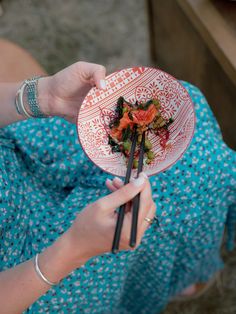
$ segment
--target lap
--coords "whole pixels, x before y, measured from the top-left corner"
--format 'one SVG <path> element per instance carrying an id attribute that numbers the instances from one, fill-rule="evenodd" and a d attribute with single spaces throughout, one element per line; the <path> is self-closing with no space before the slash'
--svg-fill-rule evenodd
<path id="1" fill-rule="evenodd" d="M 97 257 L 92 260 L 81 269 L 76 271 L 61 284 L 61 290 L 66 291 L 62 296 L 59 290 L 55 291 L 55 303 L 66 311 L 70 309 L 76 311 L 76 305 L 70 305 L 67 301 L 72 295 L 77 305 L 86 311 L 97 297 L 98 290 L 107 297 L 100 298 L 98 310 L 112 305 L 118 308 L 117 313 L 121 313 L 121 299 L 126 309 L 133 305 L 133 313 L 140 308 L 149 313 L 164 306 L 170 294 L 181 290 L 185 286 L 205 278 L 220 268 L 219 247 L 225 218 L 230 201 L 230 184 L 233 174 L 225 164 L 226 160 L 235 162 L 235 155 L 224 144 L 216 121 L 201 92 L 191 85 L 184 83 L 194 102 L 197 118 L 197 126 L 191 145 L 184 155 L 172 168 L 151 178 L 154 199 L 157 204 L 157 214 L 161 227 L 152 226 L 147 232 L 140 247 L 133 252 Z M 105 193 L 104 181 L 107 176 L 89 161 L 79 145 L 75 127 L 60 119 L 39 120 L 28 121 L 6 128 L 6 135 L 15 145 L 16 159 L 11 159 L 11 163 L 19 162 L 18 176 L 25 175 L 24 189 L 20 189 L 22 183 L 8 176 L 9 166 L 4 173 L 9 186 L 18 183 L 18 195 L 23 195 L 21 200 L 24 204 L 15 215 L 25 222 L 15 222 L 10 230 L 6 230 L 4 244 L 14 244 L 14 248 L 4 247 L 10 266 L 15 262 L 30 257 L 47 245 L 66 229 L 73 217 L 84 205 Z M 50 292 L 32 307 L 37 311 L 43 306 L 53 312 Z M 22 241 L 16 237 L 14 231 L 21 235 Z M 148 300 L 142 291 L 146 291 L 149 296 Z M 102 279 L 97 279 L 102 271 Z M 14 204 L 13 197 L 9 203 Z"/>

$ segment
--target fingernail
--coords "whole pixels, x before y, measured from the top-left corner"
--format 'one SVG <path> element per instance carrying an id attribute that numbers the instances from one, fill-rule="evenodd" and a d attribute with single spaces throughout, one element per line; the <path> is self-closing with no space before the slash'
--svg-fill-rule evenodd
<path id="1" fill-rule="evenodd" d="M 108 183 L 112 184 L 112 182 L 108 177 L 106 180 L 106 183 Z"/>
<path id="2" fill-rule="evenodd" d="M 143 176 L 146 180 L 148 177 L 145 172 L 142 172 L 138 175 L 141 176 Z M 136 180 L 138 178 L 131 177 L 130 180 L 130 182 L 132 182 Z"/>
<path id="3" fill-rule="evenodd" d="M 139 177 L 132 182 L 134 185 L 138 187 L 142 185 L 145 181 L 145 177 L 141 175 L 139 175 Z"/>
<path id="4" fill-rule="evenodd" d="M 105 90 L 106 88 L 106 81 L 102 79 L 101 81 L 100 79 L 100 88 Z"/>
<path id="5" fill-rule="evenodd" d="M 124 183 L 123 182 L 119 177 L 116 177 L 112 180 L 114 181 L 115 180 L 120 183 Z"/>

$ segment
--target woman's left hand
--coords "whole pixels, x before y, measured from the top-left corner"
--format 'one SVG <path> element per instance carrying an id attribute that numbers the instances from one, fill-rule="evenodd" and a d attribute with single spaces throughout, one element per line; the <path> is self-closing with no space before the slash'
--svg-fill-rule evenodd
<path id="1" fill-rule="evenodd" d="M 77 62 L 59 72 L 52 76 L 41 78 L 38 84 L 38 98 L 41 109 L 44 113 L 50 116 L 57 116 L 62 117 L 75 124 L 79 108 L 89 90 L 94 86 L 100 89 L 106 89 L 105 76 L 106 70 L 104 66 L 96 64 L 84 62 Z"/>

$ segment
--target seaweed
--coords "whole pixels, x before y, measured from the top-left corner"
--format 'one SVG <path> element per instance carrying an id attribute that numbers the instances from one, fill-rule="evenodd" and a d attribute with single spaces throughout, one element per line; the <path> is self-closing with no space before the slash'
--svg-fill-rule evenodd
<path id="1" fill-rule="evenodd" d="M 108 137 L 108 144 L 112 146 L 116 146 L 117 144 L 114 140 L 109 134 Z"/>
<path id="2" fill-rule="evenodd" d="M 112 129 L 114 127 L 118 127 L 120 123 L 120 121 L 115 117 L 109 124 L 109 128 Z"/>
<path id="3" fill-rule="evenodd" d="M 117 143 L 117 145 L 112 147 L 112 149 L 111 149 L 113 153 L 116 152 L 121 152 L 121 149 L 119 145 Z"/>
<path id="4" fill-rule="evenodd" d="M 108 143 L 111 147 L 111 149 L 113 153 L 116 152 L 121 152 L 121 149 L 119 144 L 115 142 L 113 138 L 109 135 L 108 136 Z"/>
<path id="5" fill-rule="evenodd" d="M 118 98 L 117 102 L 117 106 L 115 112 L 116 110 L 116 119 L 120 119 L 123 115 L 123 109 L 124 99 L 122 96 Z"/>
<path id="6" fill-rule="evenodd" d="M 128 115 L 129 119 L 133 121 L 133 117 L 131 112 L 129 112 Z"/>
<path id="7" fill-rule="evenodd" d="M 145 110 L 146 111 L 153 102 L 153 100 L 151 99 L 149 100 L 145 103 L 140 103 L 137 107 L 137 109 Z"/>
<path id="8" fill-rule="evenodd" d="M 131 129 L 129 124 L 127 128 L 122 130 L 122 140 L 123 142 L 129 139 L 131 135 Z"/>
<path id="9" fill-rule="evenodd" d="M 172 124 L 174 121 L 175 120 L 171 117 L 163 127 L 163 128 L 167 130 L 170 124 Z"/>

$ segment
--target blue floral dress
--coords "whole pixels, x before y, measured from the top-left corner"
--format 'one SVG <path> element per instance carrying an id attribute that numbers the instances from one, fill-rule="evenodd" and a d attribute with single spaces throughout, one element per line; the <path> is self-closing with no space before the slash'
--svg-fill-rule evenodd
<path id="1" fill-rule="evenodd" d="M 171 298 L 190 284 L 207 281 L 224 266 L 219 254 L 225 225 L 228 233 L 228 248 L 233 249 L 236 218 L 236 154 L 224 144 L 218 125 L 204 97 L 197 88 L 187 83 L 183 83 L 190 94 L 195 106 L 197 121 L 195 134 L 190 146 L 182 158 L 168 170 L 150 178 L 154 197 L 157 205 L 157 213 L 159 224 L 153 224 L 147 231 L 140 246 L 133 252 L 120 252 L 115 255 L 108 253 L 91 259 L 83 266 L 72 273 L 57 286 L 52 288 L 25 312 L 30 313 L 46 313 L 153 314 L 160 313 Z M 15 124 L 0 130 L 0 272 L 5 270 L 29 259 L 49 245 L 70 226 L 76 215 L 87 204 L 108 193 L 104 183 L 109 176 L 90 162 L 79 145 L 75 126 L 59 118 L 31 120 Z"/>

